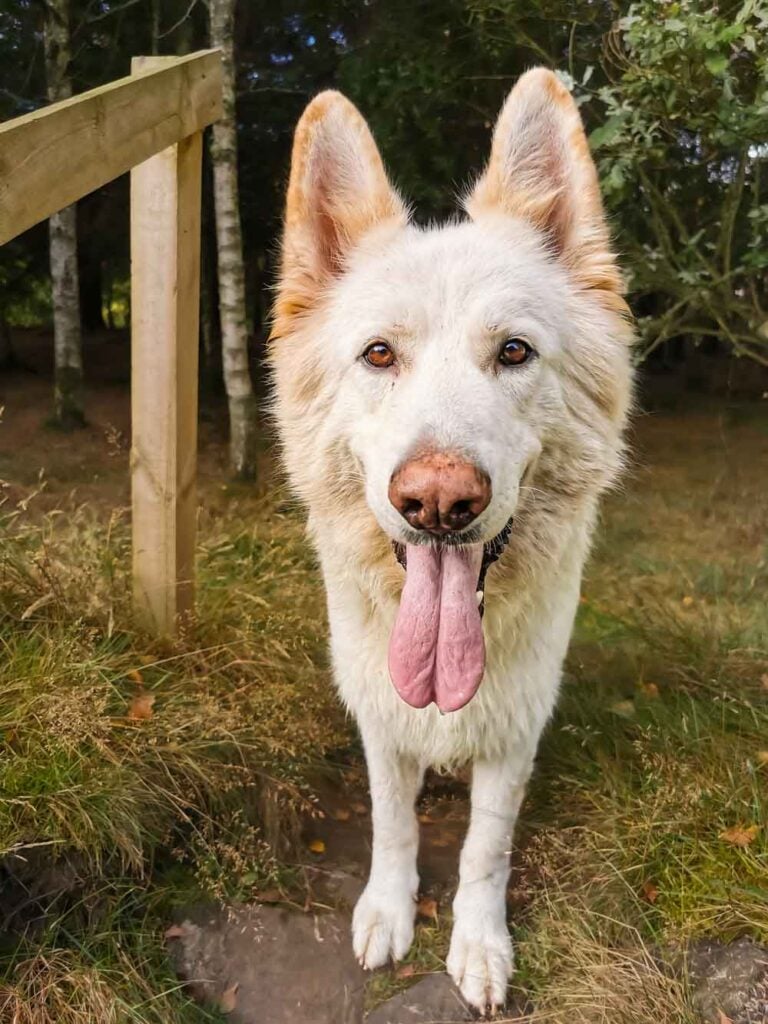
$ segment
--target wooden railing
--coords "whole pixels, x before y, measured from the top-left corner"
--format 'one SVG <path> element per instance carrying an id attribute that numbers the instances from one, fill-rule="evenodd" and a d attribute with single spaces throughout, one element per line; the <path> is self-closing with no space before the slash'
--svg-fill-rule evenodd
<path id="1" fill-rule="evenodd" d="M 131 457 L 134 594 L 137 612 L 146 625 L 159 633 L 174 633 L 180 617 L 193 606 L 196 497 L 199 279 L 202 130 L 221 116 L 221 63 L 219 51 L 203 51 L 184 57 L 141 57 L 133 59 L 131 76 L 0 125 L 0 244 L 131 169 L 131 214 L 132 434 Z"/>

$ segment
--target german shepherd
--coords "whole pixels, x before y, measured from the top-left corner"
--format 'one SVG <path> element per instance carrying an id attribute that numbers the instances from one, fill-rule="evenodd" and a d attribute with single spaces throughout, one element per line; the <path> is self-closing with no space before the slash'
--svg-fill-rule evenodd
<path id="1" fill-rule="evenodd" d="M 321 564 L 326 588 L 335 684 L 363 734 L 372 797 L 373 847 L 369 881 L 353 913 L 353 948 L 362 965 L 372 969 L 405 955 L 412 941 L 416 908 L 418 827 L 414 806 L 426 766 L 446 769 L 472 762 L 471 820 L 461 856 L 447 969 L 467 1001 L 481 1012 L 503 1005 L 513 962 L 504 901 L 513 831 L 539 739 L 555 702 L 601 493 L 614 481 L 622 463 L 622 437 L 631 397 L 631 328 L 601 203 L 597 176 L 576 104 L 557 76 L 540 67 L 522 75 L 508 97 L 495 127 L 489 163 L 463 202 L 464 216 L 443 226 L 417 227 L 387 176 L 369 128 L 358 110 L 338 92 L 322 92 L 307 107 L 295 132 L 271 353 L 277 419 L 287 473 L 308 514 L 308 530 Z"/>

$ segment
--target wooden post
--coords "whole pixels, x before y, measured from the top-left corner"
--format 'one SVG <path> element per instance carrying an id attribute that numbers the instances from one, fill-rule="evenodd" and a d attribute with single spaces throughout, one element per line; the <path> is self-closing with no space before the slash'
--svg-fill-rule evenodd
<path id="1" fill-rule="evenodd" d="M 180 615 L 192 610 L 196 516 L 196 477 L 201 174 L 202 136 L 199 130 L 135 167 L 131 172 L 132 446 L 131 451 L 134 597 L 137 614 L 144 625 L 161 635 L 174 635 Z M 175 58 L 133 58 L 132 72 L 154 69 Z"/>

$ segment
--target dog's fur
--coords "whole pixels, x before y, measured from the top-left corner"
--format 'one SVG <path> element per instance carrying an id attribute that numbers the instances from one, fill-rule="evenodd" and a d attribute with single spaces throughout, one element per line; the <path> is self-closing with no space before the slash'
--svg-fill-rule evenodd
<path id="1" fill-rule="evenodd" d="M 597 178 L 576 106 L 556 75 L 536 68 L 519 79 L 498 118 L 488 167 L 464 202 L 467 218 L 439 228 L 409 225 L 406 207 L 389 183 L 369 128 L 354 106 L 335 91 L 321 94 L 309 105 L 296 129 L 271 353 L 277 418 L 290 482 L 308 510 L 309 532 L 319 555 L 326 586 L 335 679 L 342 698 L 357 719 L 365 746 L 373 805 L 374 840 L 370 879 L 353 915 L 353 945 L 358 958 L 369 969 L 405 955 L 414 933 L 418 828 L 413 808 L 425 767 L 473 763 L 471 821 L 461 857 L 448 969 L 468 1001 L 480 1010 L 503 1004 L 513 958 L 505 918 L 505 890 L 513 829 L 542 729 L 553 709 L 600 494 L 618 474 L 631 387 L 631 332 L 599 195 Z M 471 528 L 472 540 L 490 541 L 513 515 L 512 537 L 500 561 L 487 573 L 485 614 L 486 672 L 478 693 L 466 707 L 451 714 L 407 706 L 387 675 L 387 647 L 405 577 L 391 544 L 421 540 L 388 501 L 387 482 L 404 460 L 423 446 L 466 453 L 492 480 L 493 500 Z M 526 337 L 539 356 L 521 367 L 500 371 L 495 358 L 502 340 Z M 379 337 L 396 350 L 398 367 L 382 372 L 365 365 L 360 353 Z"/>

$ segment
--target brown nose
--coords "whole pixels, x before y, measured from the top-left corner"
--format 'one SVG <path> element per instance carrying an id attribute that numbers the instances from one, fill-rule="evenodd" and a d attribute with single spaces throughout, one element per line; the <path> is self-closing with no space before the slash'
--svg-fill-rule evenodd
<path id="1" fill-rule="evenodd" d="M 457 454 L 448 452 L 428 452 L 403 464 L 392 476 L 389 487 L 389 498 L 392 504 L 413 528 L 441 534 L 460 530 L 468 525 L 484 511 L 491 499 L 491 483 L 487 474 Z"/>

